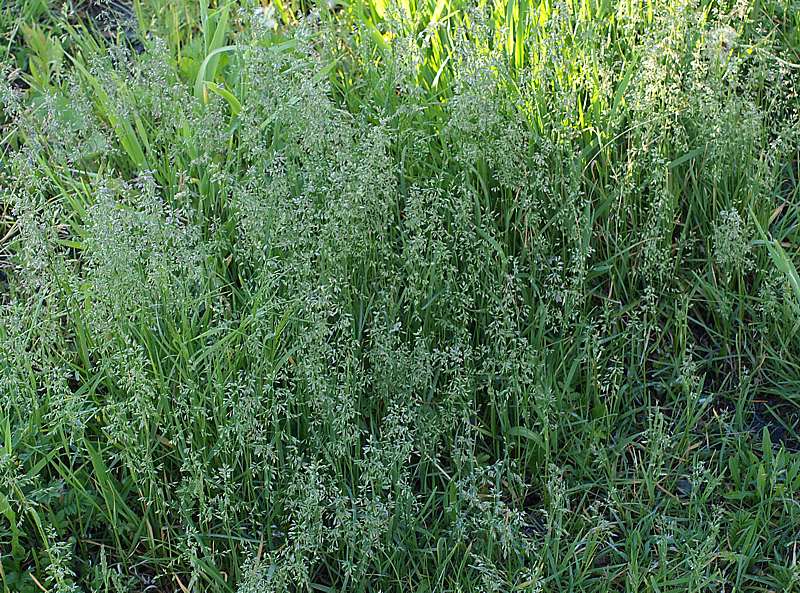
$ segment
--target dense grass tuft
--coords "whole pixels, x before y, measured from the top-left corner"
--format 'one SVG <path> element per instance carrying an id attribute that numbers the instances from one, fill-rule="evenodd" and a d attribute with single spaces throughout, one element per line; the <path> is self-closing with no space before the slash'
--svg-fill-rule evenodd
<path id="1" fill-rule="evenodd" d="M 800 97 L 800 6 L 796 1 L 746 0 L 381 0 L 192 2 L 136 0 L 132 5 L 16 0 L 0 7 L 0 104 L 0 578 L 4 592 L 127 592 L 442 591 L 741 592 L 800 591 Z"/>

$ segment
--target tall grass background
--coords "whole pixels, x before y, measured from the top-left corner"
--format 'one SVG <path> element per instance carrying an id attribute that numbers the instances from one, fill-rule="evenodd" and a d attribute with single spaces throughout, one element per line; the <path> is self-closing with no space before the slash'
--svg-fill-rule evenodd
<path id="1" fill-rule="evenodd" d="M 800 400 L 799 151 L 800 5 L 794 1 L 622 0 L 463 0 L 197 3 L 138 0 L 128 9 L 88 14 L 86 4 L 19 0 L 0 8 L 4 69 L 0 178 L 2 293 L 0 320 L 0 574 L 4 592 L 541 591 L 800 591 L 800 442 L 797 431 Z"/>

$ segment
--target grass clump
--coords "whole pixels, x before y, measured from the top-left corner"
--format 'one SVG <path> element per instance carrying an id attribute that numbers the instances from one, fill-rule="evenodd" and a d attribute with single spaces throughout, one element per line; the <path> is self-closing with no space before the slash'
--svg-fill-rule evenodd
<path id="1" fill-rule="evenodd" d="M 140 33 L 132 40 L 130 22 L 113 34 L 93 21 L 48 4 L 24 25 L 42 33 L 24 38 L 2 19 L 7 66 L 2 91 L 0 379 L 0 575 L 4 591 L 654 591 L 790 591 L 798 589 L 800 329 L 798 143 L 799 11 L 791 3 L 678 0 L 667 2 L 476 2 L 188 3 L 141 0 L 130 8 Z"/>

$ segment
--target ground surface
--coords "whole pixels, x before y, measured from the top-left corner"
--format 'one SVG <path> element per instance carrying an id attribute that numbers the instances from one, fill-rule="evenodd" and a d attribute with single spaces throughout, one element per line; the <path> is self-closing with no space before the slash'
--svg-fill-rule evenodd
<path id="1" fill-rule="evenodd" d="M 416 0 L 273 4 L 138 0 L 134 4 L 13 0 L 0 3 L 0 103 L 0 579 L 4 592 L 537 591 L 763 592 L 800 590 L 800 333 L 800 191 L 798 185 L 800 6 L 796 1 Z"/>

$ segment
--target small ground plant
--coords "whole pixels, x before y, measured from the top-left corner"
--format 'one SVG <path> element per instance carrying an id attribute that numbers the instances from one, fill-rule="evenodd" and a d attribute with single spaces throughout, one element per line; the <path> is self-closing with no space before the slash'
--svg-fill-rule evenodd
<path id="1" fill-rule="evenodd" d="M 0 6 L 0 502 L 0 580 L 4 592 L 507 592 L 800 592 L 800 4 L 792 0 L 344 0 L 64 2 L 14 0 Z"/>

